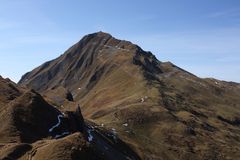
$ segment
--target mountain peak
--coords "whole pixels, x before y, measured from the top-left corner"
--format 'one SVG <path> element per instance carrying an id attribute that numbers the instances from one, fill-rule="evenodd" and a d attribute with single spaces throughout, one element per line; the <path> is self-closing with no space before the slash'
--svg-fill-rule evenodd
<path id="1" fill-rule="evenodd" d="M 101 31 L 93 33 L 92 33 L 85 36 L 76 44 L 81 46 L 84 45 L 86 46 L 87 44 L 99 46 L 102 49 L 106 48 L 110 48 L 113 50 L 122 50 L 120 49 L 127 51 L 128 50 L 142 51 L 142 49 L 138 46 L 129 41 L 118 39 L 114 37 L 111 34 Z"/>
<path id="2" fill-rule="evenodd" d="M 85 35 L 81 40 L 87 38 L 97 38 L 95 37 L 102 38 L 108 38 L 112 37 L 112 35 L 108 33 L 101 31 L 97 32 L 96 32 Z"/>
<path id="3" fill-rule="evenodd" d="M 106 32 L 101 31 L 94 33 L 97 34 L 98 36 L 102 36 L 105 37 L 107 36 L 110 37 L 108 36 L 112 37 L 112 35 Z"/>

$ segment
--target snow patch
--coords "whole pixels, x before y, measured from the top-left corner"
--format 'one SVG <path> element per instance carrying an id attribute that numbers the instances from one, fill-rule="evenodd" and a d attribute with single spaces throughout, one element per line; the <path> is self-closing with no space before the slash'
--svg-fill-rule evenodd
<path id="1" fill-rule="evenodd" d="M 90 129 L 86 132 L 88 132 L 88 140 L 89 142 L 93 141 L 93 136 L 91 134 L 91 130 Z"/>
<path id="2" fill-rule="evenodd" d="M 115 128 L 112 128 L 112 135 L 111 135 L 116 142 L 117 140 L 117 132 Z"/>
<path id="3" fill-rule="evenodd" d="M 61 122 L 61 119 L 59 119 L 65 117 L 61 114 L 59 115 L 58 116 L 58 120 L 57 124 L 56 124 L 49 129 L 49 133 L 50 132 L 54 131 L 52 130 L 56 128 L 60 125 Z"/>
<path id="4" fill-rule="evenodd" d="M 127 127 L 128 125 L 128 123 L 124 123 L 123 126 Z"/>
<path id="5" fill-rule="evenodd" d="M 54 136 L 56 137 L 54 138 L 58 138 L 63 136 L 71 134 L 68 132 L 63 132 L 62 134 Z"/>
<path id="6" fill-rule="evenodd" d="M 141 98 L 141 103 L 145 102 L 146 99 L 147 101 L 148 97 L 149 96 L 145 96 Z"/>
<path id="7" fill-rule="evenodd" d="M 117 134 L 117 133 L 116 129 L 112 128 L 112 133 L 115 137 Z"/>

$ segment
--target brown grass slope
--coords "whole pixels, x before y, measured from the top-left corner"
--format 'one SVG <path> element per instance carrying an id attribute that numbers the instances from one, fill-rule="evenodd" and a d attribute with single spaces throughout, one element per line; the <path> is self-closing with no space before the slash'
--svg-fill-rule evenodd
<path id="1" fill-rule="evenodd" d="M 60 139 L 54 139 L 50 140 L 38 141 L 37 142 L 32 144 L 32 149 L 26 154 L 19 159 L 22 160 L 30 159 L 43 160 L 82 160 L 101 160 L 101 159 L 88 144 L 81 133 L 75 133 Z"/>
<path id="2" fill-rule="evenodd" d="M 68 110 L 77 103 L 81 104 L 84 115 L 99 124 L 103 124 L 108 128 L 116 128 L 119 136 L 127 142 L 140 154 L 143 159 L 237 159 L 240 155 L 240 85 L 232 82 L 226 82 L 213 79 L 201 79 L 192 74 L 185 71 L 169 62 L 159 62 L 152 53 L 143 51 L 140 47 L 129 42 L 115 39 L 111 35 L 101 32 L 97 32 L 86 36 L 57 59 L 48 62 L 28 73 L 23 76 L 19 83 L 35 89 L 46 95 L 53 95 L 62 90 L 71 91 L 75 102 L 65 101 L 63 96 L 57 97 L 63 101 L 58 105 Z M 54 97 L 50 100 L 54 101 Z"/>
<path id="3" fill-rule="evenodd" d="M 81 133 L 75 133 L 60 139 L 49 139 L 39 140 L 31 144 L 27 143 L 9 143 L 2 146 L 0 146 L 0 159 L 3 160 L 17 160 L 15 159 L 22 160 L 49 160 L 81 160 L 79 159 L 86 160 L 99 160 L 103 159 L 102 157 L 95 153 L 94 149 L 92 148 Z"/>

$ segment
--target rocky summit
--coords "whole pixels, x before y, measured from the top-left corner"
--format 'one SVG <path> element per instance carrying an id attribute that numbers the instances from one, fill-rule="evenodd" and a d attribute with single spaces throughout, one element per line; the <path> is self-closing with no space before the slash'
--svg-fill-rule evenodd
<path id="1" fill-rule="evenodd" d="M 239 159 L 240 153 L 240 84 L 232 82 L 226 82 L 211 78 L 200 78 L 178 67 L 170 62 L 161 62 L 150 52 L 145 51 L 138 46 L 128 41 L 119 40 L 104 32 L 98 32 L 85 36 L 78 42 L 57 58 L 45 63 L 22 76 L 21 80 L 16 84 L 7 79 L 0 78 L 0 159 L 51 159 L 133 159 L 186 160 L 212 160 Z"/>

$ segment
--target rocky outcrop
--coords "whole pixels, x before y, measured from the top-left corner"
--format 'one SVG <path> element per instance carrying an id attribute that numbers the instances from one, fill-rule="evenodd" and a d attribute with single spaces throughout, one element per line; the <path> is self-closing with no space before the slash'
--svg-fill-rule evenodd
<path id="1" fill-rule="evenodd" d="M 0 159 L 7 160 L 17 159 L 22 160 L 31 159 L 35 159 L 39 160 L 44 159 L 64 159 L 69 160 L 88 159 L 92 160 L 111 159 L 117 155 L 122 157 L 117 159 L 128 159 L 133 156 L 133 159 L 139 159 L 137 154 L 123 142 L 114 135 L 114 142 L 112 138 L 111 132 L 107 132 L 99 128 L 95 130 L 96 123 L 87 124 L 86 125 L 79 105 L 77 106 L 75 111 L 61 111 L 55 106 L 50 105 L 40 94 L 33 90 L 28 90 L 12 100 L 4 106 L 2 110 L 0 110 Z M 70 92 L 64 92 L 69 96 L 65 99 L 70 103 L 74 103 L 72 95 Z M 93 137 L 90 142 L 89 137 Z M 15 86 L 17 90 L 17 85 L 15 85 Z"/>

